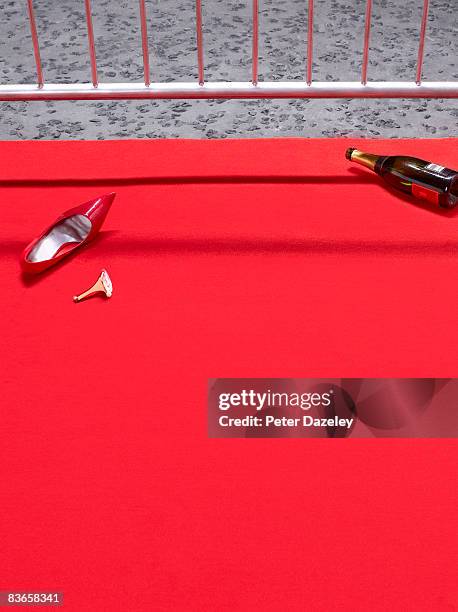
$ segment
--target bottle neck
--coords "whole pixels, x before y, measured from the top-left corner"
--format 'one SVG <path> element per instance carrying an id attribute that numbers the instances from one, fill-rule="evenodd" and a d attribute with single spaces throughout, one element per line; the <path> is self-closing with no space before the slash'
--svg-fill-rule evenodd
<path id="1" fill-rule="evenodd" d="M 372 170 L 375 171 L 375 168 L 377 161 L 380 157 L 380 156 L 373 154 L 363 152 L 356 149 L 349 149 L 347 152 L 347 158 L 351 161 L 355 162 Z"/>

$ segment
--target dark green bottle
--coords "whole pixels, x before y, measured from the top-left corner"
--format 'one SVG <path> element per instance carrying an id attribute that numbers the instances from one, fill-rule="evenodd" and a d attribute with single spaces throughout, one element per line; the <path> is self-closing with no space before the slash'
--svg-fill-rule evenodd
<path id="1" fill-rule="evenodd" d="M 346 152 L 347 159 L 369 168 L 379 175 L 388 183 L 399 190 L 430 202 L 442 208 L 450 209 L 458 205 L 458 172 L 433 163 L 409 156 L 381 156 L 362 152 L 350 147 Z"/>

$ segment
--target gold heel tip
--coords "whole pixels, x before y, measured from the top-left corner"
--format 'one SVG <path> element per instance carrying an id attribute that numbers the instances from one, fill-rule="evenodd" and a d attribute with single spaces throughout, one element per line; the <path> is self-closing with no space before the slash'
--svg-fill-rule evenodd
<path id="1" fill-rule="evenodd" d="M 78 295 L 73 296 L 73 301 L 76 303 L 91 297 L 96 294 L 104 294 L 108 298 L 112 297 L 113 289 L 112 282 L 107 272 L 104 268 L 96 282 L 91 288 L 84 292 Z"/>

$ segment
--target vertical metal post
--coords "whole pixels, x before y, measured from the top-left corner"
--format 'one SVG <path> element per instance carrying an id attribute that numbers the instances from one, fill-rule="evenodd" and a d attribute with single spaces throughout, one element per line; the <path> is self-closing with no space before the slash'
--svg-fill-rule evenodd
<path id="1" fill-rule="evenodd" d="M 314 0 L 308 0 L 308 23 L 307 46 L 307 71 L 306 80 L 308 85 L 311 85 L 312 81 L 313 57 L 313 20 L 314 4 Z"/>
<path id="2" fill-rule="evenodd" d="M 252 84 L 257 86 L 258 80 L 258 66 L 259 44 L 259 0 L 252 0 L 252 7 L 253 13 L 252 18 L 253 24 L 252 47 Z"/>
<path id="3" fill-rule="evenodd" d="M 204 69 L 203 46 L 202 19 L 202 0 L 196 0 L 196 26 L 197 48 L 198 70 L 198 79 L 200 85 L 204 85 Z"/>
<path id="4" fill-rule="evenodd" d="M 422 74 L 422 70 L 424 54 L 425 39 L 427 24 L 429 9 L 429 0 L 424 0 L 423 12 L 422 17 L 420 33 L 420 38 L 418 54 L 417 63 L 416 80 L 416 84 L 419 85 L 421 84 Z"/>
<path id="5" fill-rule="evenodd" d="M 370 34 L 371 26 L 372 4 L 372 0 L 367 0 L 366 9 L 364 41 L 363 60 L 362 65 L 361 84 L 366 85 L 367 83 L 367 74 L 369 51 Z"/>
<path id="6" fill-rule="evenodd" d="M 146 11 L 145 0 L 139 0 L 141 26 L 142 46 L 143 58 L 144 80 L 145 86 L 150 86 L 150 75 L 149 58 L 148 37 L 147 30 Z"/>
<path id="7" fill-rule="evenodd" d="M 87 23 L 88 40 L 90 56 L 91 65 L 92 83 L 94 87 L 98 86 L 97 64 L 96 59 L 93 26 L 92 21 L 91 4 L 90 0 L 85 0 L 86 19 Z"/>
<path id="8" fill-rule="evenodd" d="M 36 66 L 37 78 L 37 83 L 39 88 L 42 88 L 44 83 L 41 61 L 38 36 L 37 31 L 35 18 L 33 4 L 33 0 L 28 0 L 28 9 L 30 29 L 32 38 Z"/>

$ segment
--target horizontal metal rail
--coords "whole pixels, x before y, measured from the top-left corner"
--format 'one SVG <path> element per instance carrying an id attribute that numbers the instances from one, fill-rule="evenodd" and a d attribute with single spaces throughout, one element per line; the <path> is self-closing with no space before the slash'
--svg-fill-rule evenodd
<path id="1" fill-rule="evenodd" d="M 250 82 L 205 82 L 205 84 L 176 82 L 172 83 L 151 83 L 148 87 L 143 83 L 98 83 L 97 88 L 90 84 L 46 84 L 41 87 L 34 85 L 0 85 L 0 101 L 69 100 L 155 99 L 201 99 L 224 98 L 458 98 L 458 82 L 430 82 L 424 81 L 419 85 L 413 82 L 369 82 L 364 85 L 359 82 L 313 82 L 310 86 L 304 81 L 271 82 L 263 81 L 254 85 Z"/>

